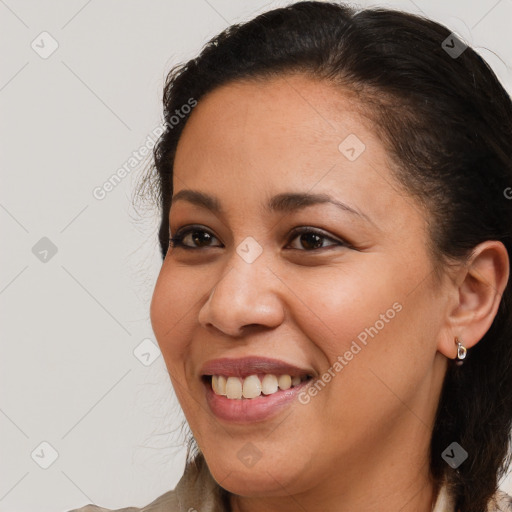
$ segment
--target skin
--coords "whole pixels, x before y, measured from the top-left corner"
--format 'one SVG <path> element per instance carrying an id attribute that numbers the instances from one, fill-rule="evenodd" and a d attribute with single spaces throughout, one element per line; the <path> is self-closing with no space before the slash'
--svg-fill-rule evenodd
<path id="1" fill-rule="evenodd" d="M 357 100 L 347 92 L 300 75 L 289 75 L 257 83 L 241 82 L 224 85 L 200 100 L 188 121 L 179 142 L 174 166 L 174 193 L 190 188 L 218 197 L 224 212 L 220 214 L 182 200 L 172 204 L 170 214 L 171 234 L 187 224 L 198 224 L 213 237 L 196 252 L 177 247 L 168 251 L 156 284 L 151 305 L 152 325 L 179 400 L 195 438 L 216 481 L 233 494 L 230 502 L 234 511 L 296 511 L 429 512 L 437 491 L 429 473 L 428 456 L 434 418 L 448 361 L 456 356 L 455 336 L 459 336 L 469 350 L 489 329 L 508 278 L 508 256 L 502 243 L 491 241 L 480 244 L 467 264 L 451 267 L 436 281 L 428 248 L 427 212 L 401 188 L 393 175 L 387 153 L 368 119 L 359 115 Z M 241 426 L 217 419 L 209 410 L 200 378 L 201 365 L 217 357 L 271 356 L 311 370 L 320 377 L 367 327 L 373 326 L 396 302 L 402 307 L 306 406 L 297 401 L 270 420 Z M 270 196 L 285 192 L 327 193 L 365 215 L 343 211 L 330 204 L 318 204 L 291 213 L 267 212 L 262 208 Z M 367 147 L 355 161 L 348 160 L 337 147 L 350 134 L 355 134 Z M 264 252 L 252 263 L 245 262 L 235 250 L 248 235 L 256 239 Z M 261 460 L 247 468 L 236 455 L 249 441 L 261 451 Z M 290 237 L 292 228 L 309 226 L 325 232 L 315 250 L 312 238 Z M 190 234 L 183 243 L 197 248 Z"/>

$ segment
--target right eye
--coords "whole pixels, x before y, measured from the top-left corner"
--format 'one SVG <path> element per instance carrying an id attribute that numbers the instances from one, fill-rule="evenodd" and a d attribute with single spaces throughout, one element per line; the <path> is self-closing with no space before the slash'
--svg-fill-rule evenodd
<path id="1" fill-rule="evenodd" d="M 200 227 L 195 226 L 179 229 L 174 236 L 169 238 L 169 245 L 174 248 L 181 248 L 189 250 L 195 250 L 207 247 L 220 247 L 218 246 L 212 246 L 210 243 L 212 239 L 216 239 L 216 237 L 209 232 Z M 198 245 L 190 245 L 183 243 L 189 239 L 194 244 L 200 244 Z"/>

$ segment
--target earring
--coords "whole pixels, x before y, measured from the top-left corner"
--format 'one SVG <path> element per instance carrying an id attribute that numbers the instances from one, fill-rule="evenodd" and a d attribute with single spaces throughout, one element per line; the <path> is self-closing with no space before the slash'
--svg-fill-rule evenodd
<path id="1" fill-rule="evenodd" d="M 461 342 L 458 337 L 455 337 L 455 342 L 457 345 L 457 355 L 455 359 L 455 363 L 457 366 L 461 366 L 467 354 L 467 350 Z"/>

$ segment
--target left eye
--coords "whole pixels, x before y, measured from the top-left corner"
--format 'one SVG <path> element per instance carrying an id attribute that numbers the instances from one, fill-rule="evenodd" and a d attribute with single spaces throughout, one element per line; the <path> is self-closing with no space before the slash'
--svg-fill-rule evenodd
<path id="1" fill-rule="evenodd" d="M 323 245 L 323 241 L 329 240 L 335 243 L 329 246 L 341 246 L 348 245 L 343 242 L 335 239 L 326 235 L 321 232 L 314 230 L 310 228 L 302 228 L 293 232 L 289 240 L 299 239 L 300 243 L 304 246 L 308 246 L 308 249 L 313 250 L 321 249 L 327 247 Z M 296 247 L 292 247 L 293 249 L 297 249 Z"/>

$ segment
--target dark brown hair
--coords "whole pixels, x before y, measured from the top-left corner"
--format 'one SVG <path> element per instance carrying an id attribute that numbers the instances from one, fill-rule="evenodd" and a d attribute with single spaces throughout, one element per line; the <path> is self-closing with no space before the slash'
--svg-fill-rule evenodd
<path id="1" fill-rule="evenodd" d="M 501 240 L 511 255 L 512 202 L 505 192 L 512 184 L 512 105 L 510 97 L 486 62 L 469 46 L 456 57 L 443 43 L 452 33 L 446 27 L 423 17 L 383 8 L 359 10 L 337 3 L 305 1 L 267 12 L 246 23 L 231 26 L 207 43 L 198 57 L 172 69 L 167 78 L 163 99 L 166 128 L 154 149 L 154 167 L 145 179 L 161 209 L 159 240 L 163 258 L 169 247 L 169 212 L 173 190 L 173 164 L 178 141 L 192 109 L 182 107 L 222 85 L 239 80 L 253 80 L 295 73 L 330 82 L 358 95 L 361 106 L 373 120 L 374 128 L 385 144 L 391 160 L 396 166 L 396 177 L 429 213 L 431 248 L 436 269 L 451 260 L 464 261 L 476 245 L 486 240 Z M 512 290 L 509 282 L 502 297 L 498 313 L 490 329 L 475 347 L 470 350 L 463 366 L 450 365 L 446 374 L 431 441 L 430 469 L 438 486 L 445 477 L 455 497 L 457 508 L 464 512 L 483 512 L 510 462 L 510 437 L 512 418 Z M 441 457 L 442 452 L 455 440 L 469 453 L 468 459 L 456 469 L 451 469 Z M 450 46 L 460 47 L 459 42 L 448 39 Z"/>

